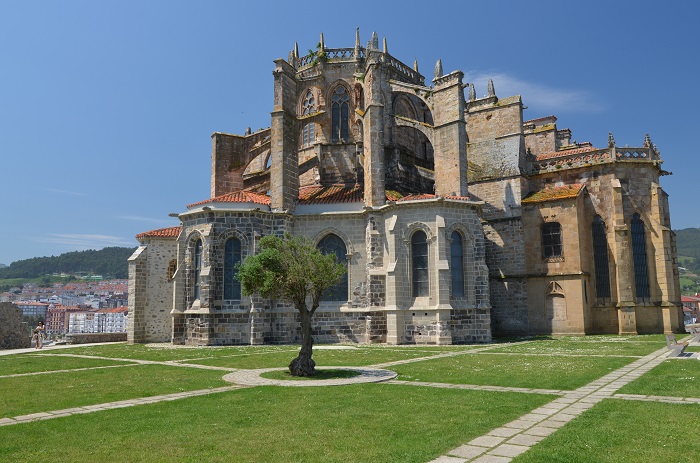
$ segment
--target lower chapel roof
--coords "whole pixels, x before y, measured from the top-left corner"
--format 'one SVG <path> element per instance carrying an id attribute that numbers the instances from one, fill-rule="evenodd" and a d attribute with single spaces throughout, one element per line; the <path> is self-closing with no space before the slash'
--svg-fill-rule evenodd
<path id="1" fill-rule="evenodd" d="M 583 189 L 585 185 L 583 184 L 573 184 L 568 185 L 552 187 L 533 192 L 527 195 L 521 202 L 523 204 L 537 203 L 556 200 L 576 198 Z"/>

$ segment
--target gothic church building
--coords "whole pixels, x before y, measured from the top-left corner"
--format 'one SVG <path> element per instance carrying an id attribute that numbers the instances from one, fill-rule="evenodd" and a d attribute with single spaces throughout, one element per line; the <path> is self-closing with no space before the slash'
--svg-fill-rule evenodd
<path id="1" fill-rule="evenodd" d="M 299 341 L 297 311 L 285 302 L 244 296 L 235 275 L 236 263 L 255 253 L 261 236 L 288 232 L 308 237 L 324 252 L 333 252 L 348 268 L 346 279 L 329 291 L 314 318 L 314 340 L 324 343 L 450 344 L 490 342 L 494 335 L 619 333 L 624 334 L 674 332 L 683 327 L 674 235 L 670 228 L 668 200 L 658 181 L 665 173 L 657 147 L 646 137 L 640 148 L 618 147 L 611 134 L 606 148 L 571 141 L 570 129 L 558 129 L 555 116 L 524 121 L 521 97 L 498 98 L 490 81 L 486 97 L 477 98 L 474 85 L 465 83 L 460 70 L 445 74 L 439 60 L 430 84 L 418 70 L 389 55 L 385 39 L 381 50 L 376 34 L 362 47 L 358 30 L 353 48 L 327 48 L 322 37 L 315 53 L 301 56 L 296 45 L 287 58 L 274 60 L 274 101 L 269 128 L 239 135 L 217 132 L 212 135 L 211 195 L 179 212 L 180 226 L 137 234 L 140 245 L 129 260 L 129 341 L 201 345 L 292 343 Z"/>

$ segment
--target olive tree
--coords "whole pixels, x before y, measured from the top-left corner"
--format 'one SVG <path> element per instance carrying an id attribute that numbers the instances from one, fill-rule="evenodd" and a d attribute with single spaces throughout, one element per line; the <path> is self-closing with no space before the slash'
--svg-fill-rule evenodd
<path id="1" fill-rule="evenodd" d="M 345 266 L 337 262 L 335 254 L 323 254 L 307 238 L 285 234 L 284 238 L 273 236 L 265 236 L 260 241 L 260 252 L 246 258 L 238 268 L 237 277 L 242 285 L 243 293 L 247 295 L 258 293 L 263 297 L 277 299 L 293 303 L 300 316 L 301 332 L 301 349 L 298 356 L 289 364 L 289 371 L 294 376 L 312 376 L 316 374 L 312 353 L 313 341 L 311 320 L 320 303 L 321 297 L 325 290 L 339 282 L 346 271 Z"/>

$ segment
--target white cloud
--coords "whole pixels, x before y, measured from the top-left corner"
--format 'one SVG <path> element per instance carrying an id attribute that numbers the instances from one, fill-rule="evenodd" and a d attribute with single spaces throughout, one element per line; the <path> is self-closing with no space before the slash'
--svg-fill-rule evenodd
<path id="1" fill-rule="evenodd" d="M 137 216 L 117 216 L 115 219 L 149 223 L 157 224 L 165 226 L 174 226 L 180 223 L 175 219 L 168 220 L 166 219 L 147 217 Z"/>
<path id="2" fill-rule="evenodd" d="M 66 190 L 57 189 L 51 188 L 44 188 L 45 190 L 50 192 L 69 195 L 76 196 L 85 196 L 85 193 L 81 192 L 77 192 Z"/>
<path id="3" fill-rule="evenodd" d="M 562 89 L 549 86 L 545 84 L 529 82 L 505 73 L 472 72 L 465 75 L 465 82 L 474 83 L 477 99 L 486 95 L 488 79 L 493 79 L 496 95 L 500 97 L 505 97 L 518 94 L 522 96 L 523 104 L 535 110 L 547 113 L 568 112 L 597 112 L 605 110 L 605 105 L 590 91 L 571 89 Z"/>
<path id="4" fill-rule="evenodd" d="M 125 246 L 130 247 L 135 246 L 134 241 L 120 237 L 105 235 L 81 234 L 49 234 L 44 237 L 36 238 L 36 241 L 53 244 L 68 246 L 79 249 L 99 249 L 111 246 Z"/>

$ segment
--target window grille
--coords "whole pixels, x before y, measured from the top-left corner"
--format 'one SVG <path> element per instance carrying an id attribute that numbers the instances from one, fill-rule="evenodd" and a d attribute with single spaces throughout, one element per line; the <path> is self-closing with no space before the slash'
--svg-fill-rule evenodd
<path id="1" fill-rule="evenodd" d="M 349 129 L 348 125 L 349 115 L 349 96 L 347 91 L 344 86 L 340 85 L 334 90 L 332 97 L 332 125 L 332 142 L 343 141 L 348 140 L 348 135 Z"/>
<path id="2" fill-rule="evenodd" d="M 225 242 L 224 257 L 224 300 L 241 300 L 241 284 L 236 278 L 237 270 L 236 266 L 241 262 L 241 241 L 235 238 L 230 238 Z"/>
<path id="3" fill-rule="evenodd" d="M 650 296 L 650 291 L 646 248 L 645 231 L 644 223 L 640 218 L 639 214 L 635 213 L 631 223 L 631 233 L 633 253 L 633 258 L 635 278 L 635 294 L 638 299 L 648 299 Z"/>
<path id="4" fill-rule="evenodd" d="M 429 280 L 428 257 L 428 246 L 426 233 L 422 231 L 418 231 L 413 234 L 411 241 L 412 265 L 412 293 L 414 297 L 429 296 Z"/>
<path id="5" fill-rule="evenodd" d="M 596 296 L 599 298 L 610 298 L 611 296 L 608 247 L 606 229 L 605 223 L 600 216 L 597 215 L 594 220 L 592 226 L 593 241 L 594 261 L 596 289 Z"/>
<path id="6" fill-rule="evenodd" d="M 347 248 L 343 240 L 335 234 L 328 234 L 318 244 L 318 249 L 324 254 L 335 254 L 337 262 L 347 266 Z M 327 289 L 322 295 L 321 300 L 326 301 L 348 301 L 348 275 L 346 271 L 339 283 Z"/>
<path id="7" fill-rule="evenodd" d="M 549 222 L 542 225 L 542 240 L 543 254 L 544 258 L 553 258 L 562 257 L 561 225 L 557 222 Z"/>
<path id="8" fill-rule="evenodd" d="M 451 243 L 450 247 L 451 265 L 450 265 L 452 284 L 452 297 L 464 297 L 464 276 L 463 253 L 463 243 L 462 236 L 458 231 L 453 231 L 451 235 Z"/>

